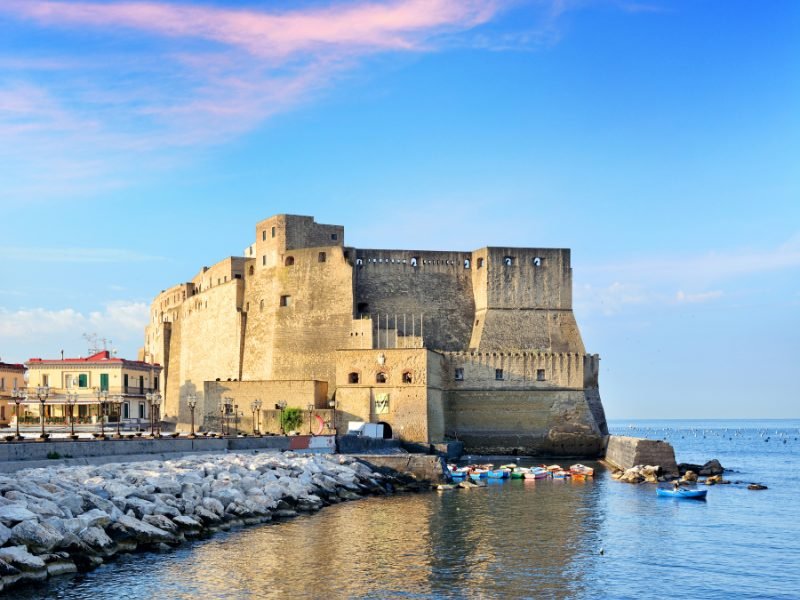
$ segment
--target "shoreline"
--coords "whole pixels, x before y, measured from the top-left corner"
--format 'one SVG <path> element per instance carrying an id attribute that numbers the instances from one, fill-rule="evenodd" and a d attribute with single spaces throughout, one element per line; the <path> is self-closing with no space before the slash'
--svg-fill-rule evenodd
<path id="1" fill-rule="evenodd" d="M 0 475 L 0 563 L 0 593 L 23 583 L 93 569 L 123 553 L 166 550 L 190 540 L 212 535 L 221 530 L 275 522 L 318 511 L 326 506 L 369 496 L 428 489 L 422 481 L 384 468 L 371 468 L 357 458 L 341 455 L 256 452 L 252 453 L 198 454 L 163 461 L 156 459 L 140 462 L 117 462 L 87 466 L 54 465 L 43 468 L 23 469 L 12 475 Z"/>

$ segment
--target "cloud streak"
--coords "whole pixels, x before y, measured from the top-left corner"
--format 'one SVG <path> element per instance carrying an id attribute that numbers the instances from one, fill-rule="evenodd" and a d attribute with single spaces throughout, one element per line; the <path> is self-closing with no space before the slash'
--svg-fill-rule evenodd
<path id="1" fill-rule="evenodd" d="M 434 52 L 445 35 L 449 39 L 487 23 L 498 16 L 506 5 L 498 0 L 394 0 L 390 2 L 359 2 L 276 11 L 226 8 L 223 3 L 213 5 L 188 2 L 75 2 L 44 0 L 6 0 L 0 3 L 0 17 L 38 34 L 52 30 L 62 31 L 60 46 L 53 46 L 52 56 L 22 55 L 0 61 L 6 72 L 0 79 L 0 178 L 10 183 L 3 189 L 8 202 L 19 204 L 48 195 L 73 196 L 124 186 L 141 177 L 141 171 L 155 172 L 165 164 L 177 161 L 187 147 L 220 143 L 257 127 L 267 119 L 314 100 L 338 79 L 376 54 L 391 52 Z M 69 38 L 70 34 L 80 35 L 80 46 Z M 107 43 L 113 43 L 114 55 L 107 54 Z"/>

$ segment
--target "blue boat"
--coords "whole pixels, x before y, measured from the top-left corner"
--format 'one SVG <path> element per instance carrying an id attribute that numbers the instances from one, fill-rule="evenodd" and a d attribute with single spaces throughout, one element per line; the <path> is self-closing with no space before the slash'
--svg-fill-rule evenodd
<path id="1" fill-rule="evenodd" d="M 681 488 L 677 489 L 659 487 L 657 490 L 657 495 L 661 497 L 668 497 L 682 499 L 687 499 L 706 500 L 707 490 L 703 490 L 686 488 Z"/>
<path id="2" fill-rule="evenodd" d="M 500 468 L 502 469 L 497 469 L 488 471 L 487 476 L 489 478 L 497 479 L 501 479 L 508 478 L 511 472 L 509 469 L 504 469 Z"/>

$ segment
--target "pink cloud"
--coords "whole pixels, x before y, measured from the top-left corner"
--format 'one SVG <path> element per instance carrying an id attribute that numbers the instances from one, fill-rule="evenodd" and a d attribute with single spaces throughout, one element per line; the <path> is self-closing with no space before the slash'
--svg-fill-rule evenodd
<path id="1" fill-rule="evenodd" d="M 194 37 L 233 46 L 262 57 L 279 57 L 326 47 L 352 50 L 411 49 L 417 47 L 421 39 L 439 30 L 466 29 L 488 22 L 499 10 L 499 0 L 398 0 L 384 4 L 360 2 L 341 8 L 330 8 L 277 13 L 169 4 L 162 2 L 140 2 L 102 3 L 13 0 L 0 6 L 1 11 L 32 19 L 42 24 L 63 26 L 68 24 L 98 27 L 124 27 L 170 37 Z"/>

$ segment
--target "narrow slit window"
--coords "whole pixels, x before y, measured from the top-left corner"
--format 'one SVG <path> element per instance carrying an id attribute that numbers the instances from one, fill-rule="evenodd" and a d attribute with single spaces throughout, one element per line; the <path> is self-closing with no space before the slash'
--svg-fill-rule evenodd
<path id="1" fill-rule="evenodd" d="M 326 262 L 326 252 L 319 252 L 318 255 L 318 262 L 322 263 Z"/>
<path id="2" fill-rule="evenodd" d="M 454 372 L 454 380 L 457 381 L 463 381 L 464 379 L 464 369 L 462 368 L 456 368 Z"/>
<path id="3" fill-rule="evenodd" d="M 478 258 L 477 261 L 477 268 L 479 269 L 483 267 L 484 265 L 484 259 L 482 258 Z"/>
<path id="4" fill-rule="evenodd" d="M 411 371 L 405 371 L 402 376 L 402 380 L 404 384 L 409 384 L 413 383 L 413 376 Z"/>
<path id="5" fill-rule="evenodd" d="M 495 379 L 498 380 L 503 380 L 504 378 L 504 374 L 503 369 L 495 369 Z"/>

